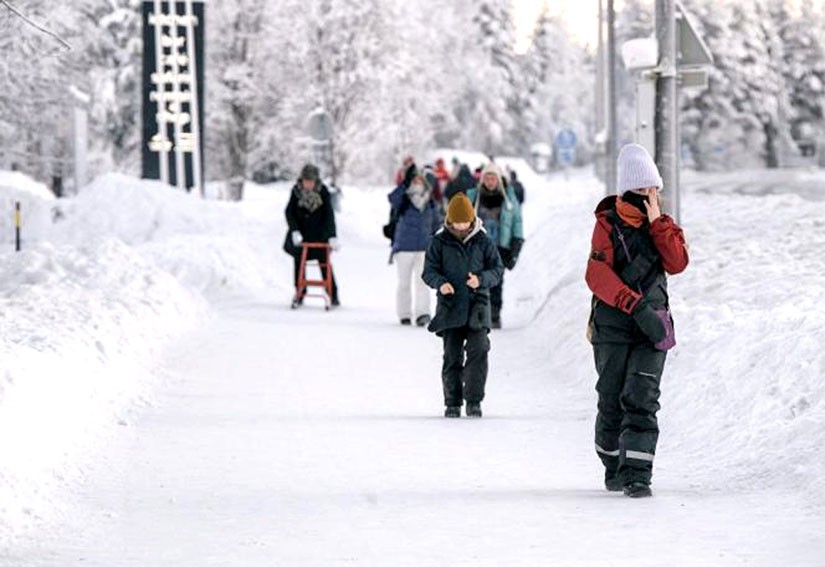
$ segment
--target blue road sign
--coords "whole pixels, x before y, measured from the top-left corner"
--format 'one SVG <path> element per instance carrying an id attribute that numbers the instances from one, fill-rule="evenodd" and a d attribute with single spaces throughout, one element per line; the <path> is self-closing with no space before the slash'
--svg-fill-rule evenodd
<path id="1" fill-rule="evenodd" d="M 570 129 L 562 129 L 556 136 L 555 140 L 555 144 L 557 148 L 564 149 L 570 149 L 575 147 L 577 143 L 577 139 L 576 135 L 574 131 Z"/>

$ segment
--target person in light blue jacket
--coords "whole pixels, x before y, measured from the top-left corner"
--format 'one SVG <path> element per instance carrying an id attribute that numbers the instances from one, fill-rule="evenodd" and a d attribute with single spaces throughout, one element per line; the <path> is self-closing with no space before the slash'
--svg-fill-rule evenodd
<path id="1" fill-rule="evenodd" d="M 432 198 L 432 189 L 422 172 L 413 163 L 408 168 L 400 185 L 388 195 L 392 210 L 392 217 L 396 222 L 392 243 L 392 258 L 397 266 L 398 276 L 398 285 L 396 295 L 396 305 L 397 315 L 402 325 L 411 325 L 414 319 L 417 326 L 427 326 L 431 317 L 430 313 L 431 291 L 421 278 L 424 267 L 425 253 L 434 233 L 441 227 L 442 219 L 435 202 Z"/>
<path id="2" fill-rule="evenodd" d="M 514 270 L 524 242 L 523 224 L 520 205 L 513 189 L 507 186 L 502 173 L 498 166 L 491 162 L 483 169 L 480 183 L 476 189 L 471 189 L 467 194 L 474 206 L 477 216 L 482 220 L 489 237 L 496 244 L 504 266 L 509 270 Z M 491 289 L 492 328 L 501 328 L 501 312 L 503 304 L 503 288 L 504 280 L 503 275 L 499 284 Z"/>

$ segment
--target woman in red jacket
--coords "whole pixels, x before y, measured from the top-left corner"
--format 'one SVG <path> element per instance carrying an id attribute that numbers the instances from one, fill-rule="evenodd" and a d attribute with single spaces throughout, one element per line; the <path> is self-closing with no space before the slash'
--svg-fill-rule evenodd
<path id="1" fill-rule="evenodd" d="M 591 254 L 587 266 L 586 281 L 593 294 L 588 334 L 594 350 L 595 364 L 599 376 L 596 388 L 599 396 L 595 438 L 597 452 L 605 467 L 605 487 L 612 491 L 622 490 L 629 497 L 651 496 L 650 484 L 658 433 L 659 386 L 668 349 L 675 345 L 675 341 L 667 291 L 667 274 L 681 273 L 688 265 L 688 254 L 683 234 L 672 218 L 661 213 L 659 201 L 662 180 L 654 162 L 643 146 L 630 144 L 623 147 L 618 158 L 618 196 L 607 197 L 597 207 Z"/>

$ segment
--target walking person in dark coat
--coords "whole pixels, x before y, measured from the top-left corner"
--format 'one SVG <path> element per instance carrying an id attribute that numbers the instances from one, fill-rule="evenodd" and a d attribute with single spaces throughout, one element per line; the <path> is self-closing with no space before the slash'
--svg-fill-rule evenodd
<path id="1" fill-rule="evenodd" d="M 294 280 L 296 291 L 294 306 L 301 305 L 307 289 L 297 290 L 300 267 L 302 243 L 326 243 L 334 250 L 338 250 L 334 212 L 329 191 L 320 179 L 319 169 L 310 163 L 303 167 L 300 177 L 293 188 L 285 213 L 288 225 L 288 231 L 284 248 L 294 259 Z M 322 249 L 313 248 L 308 250 L 307 260 L 318 260 L 322 262 L 326 260 L 326 253 Z M 332 306 L 339 306 L 338 288 L 333 273 L 332 278 L 332 293 L 331 302 Z M 325 279 L 327 268 L 322 266 L 322 274 Z"/>
<path id="2" fill-rule="evenodd" d="M 427 250 L 422 279 L 432 288 L 438 290 L 436 313 L 428 328 L 443 339 L 442 381 L 445 407 L 445 417 L 460 417 L 462 403 L 466 401 L 466 416 L 471 417 L 482 417 L 481 404 L 484 398 L 488 367 L 488 353 L 490 349 L 489 331 L 491 327 L 490 289 L 500 281 L 504 268 L 495 245 L 487 236 L 481 220 L 477 218 L 471 203 L 463 193 L 459 193 L 449 202 L 445 225 L 433 238 Z"/>
<path id="3" fill-rule="evenodd" d="M 472 173 L 466 164 L 460 164 L 456 174 L 447 185 L 444 194 L 444 198 L 449 202 L 456 193 L 466 193 L 476 185 L 476 181 Z"/>
<path id="4" fill-rule="evenodd" d="M 659 387 L 668 349 L 675 345 L 672 317 L 670 313 L 666 274 L 679 274 L 688 265 L 688 254 L 683 233 L 671 217 L 661 214 L 658 193 L 662 186 L 662 180 L 654 162 L 644 147 L 634 144 L 623 146 L 618 159 L 618 196 L 607 197 L 597 207 L 591 254 L 587 266 L 586 281 L 593 294 L 589 331 L 597 373 L 598 411 L 595 429 L 596 450 L 605 468 L 605 487 L 612 491 L 622 490 L 630 497 L 649 497 L 653 463 L 659 431 L 656 414 L 659 409 Z"/>
<path id="5" fill-rule="evenodd" d="M 433 194 L 433 190 L 424 175 L 416 170 L 413 163 L 409 175 L 405 175 L 406 183 L 402 182 L 388 197 L 392 208 L 392 214 L 397 220 L 394 236 L 392 240 L 392 254 L 398 270 L 398 284 L 396 296 L 397 315 L 402 325 L 410 325 L 414 317 L 417 326 L 426 326 L 431 320 L 430 309 L 431 291 L 421 278 L 424 269 L 425 253 L 431 239 L 442 223 Z"/>
<path id="6" fill-rule="evenodd" d="M 496 245 L 505 267 L 509 270 L 514 269 L 524 242 L 523 226 L 520 206 L 512 187 L 508 187 L 499 167 L 491 162 L 484 168 L 478 188 L 470 190 L 467 194 L 474 206 L 477 216 L 482 219 L 489 237 Z M 503 290 L 504 280 L 503 275 L 498 284 L 491 289 L 492 328 L 501 328 L 501 312 L 503 305 Z"/>
<path id="7" fill-rule="evenodd" d="M 519 205 L 523 205 L 525 201 L 525 191 L 523 183 L 518 179 L 517 172 L 514 170 L 509 170 L 509 184 L 513 189 L 515 195 Z"/>

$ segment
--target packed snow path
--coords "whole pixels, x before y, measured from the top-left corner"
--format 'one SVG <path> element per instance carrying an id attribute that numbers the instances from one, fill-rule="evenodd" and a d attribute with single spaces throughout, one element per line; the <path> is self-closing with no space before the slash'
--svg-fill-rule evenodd
<path id="1" fill-rule="evenodd" d="M 665 371 L 653 499 L 636 501 L 605 491 L 592 440 L 595 374 L 584 334 L 589 295 L 581 280 L 597 193 L 590 194 L 576 178 L 530 194 L 527 246 L 516 272 L 508 273 L 505 330 L 494 333 L 488 394 L 482 420 L 441 418 L 440 341 L 419 328 L 400 328 L 393 315 L 394 269 L 386 265 L 387 249 L 376 229 L 387 216 L 383 195 L 351 192 L 342 220 L 344 248 L 335 258 L 344 308 L 326 314 L 315 299 L 298 311 L 289 311 L 286 286 L 263 297 L 224 300 L 197 332 L 172 345 L 151 403 L 114 427 L 109 444 L 92 465 L 83 464 L 84 483 L 67 482 L 58 520 L 0 550 L 0 566 L 86 566 L 461 565 L 690 565 L 821 566 L 825 551 L 822 501 L 795 486 L 795 479 L 816 479 L 822 472 L 806 472 L 793 456 L 817 449 L 816 421 L 781 419 L 789 393 L 816 406 L 817 390 L 796 388 L 808 375 L 806 337 L 788 339 L 782 317 L 765 327 L 765 302 L 804 330 L 812 328 L 815 310 L 800 319 L 784 304 L 788 285 L 801 297 L 818 297 L 817 246 L 794 247 L 776 264 L 775 235 L 819 235 L 817 211 L 790 197 L 767 197 L 752 201 L 702 192 L 686 206 L 689 239 L 694 242 L 691 272 L 674 279 L 674 299 L 682 341 Z M 774 294 L 747 301 L 773 269 L 807 276 L 771 279 Z M 748 241 L 748 272 L 731 261 L 744 236 Z M 267 220 L 281 217 L 283 195 L 259 213 Z M 726 330 L 735 315 L 741 333 L 731 337 Z M 267 242 L 279 241 L 283 227 L 274 227 Z M 745 360 L 754 341 L 762 357 Z M 288 282 L 287 264 L 279 253 L 280 273 Z M 748 376 L 725 375 L 758 365 Z M 734 424 L 719 417 L 728 412 L 741 418 Z M 375 219 L 362 216 L 374 200 Z M 790 369 L 785 377 L 771 369 Z"/>
<path id="2" fill-rule="evenodd" d="M 652 499 L 636 501 L 602 490 L 598 461 L 592 450 L 593 401 L 591 391 L 578 391 L 562 378 L 564 368 L 537 368 L 531 359 L 543 345 L 529 328 L 496 332 L 484 419 L 442 419 L 439 374 L 440 342 L 421 329 L 398 327 L 391 316 L 393 271 L 379 268 L 383 257 L 351 250 L 345 260 L 376 268 L 360 275 L 340 273 L 343 309 L 325 314 L 317 301 L 294 313 L 280 297 L 270 303 L 238 301 L 223 305 L 212 322 L 172 350 L 168 383 L 154 404 L 122 430 L 107 456 L 95 467 L 64 527 L 6 559 L 4 564 L 41 566 L 378 565 L 815 565 L 823 558 L 822 523 L 807 514 L 785 487 L 767 487 L 755 493 L 730 493 L 692 485 L 676 455 L 664 449 L 658 462 Z"/>

